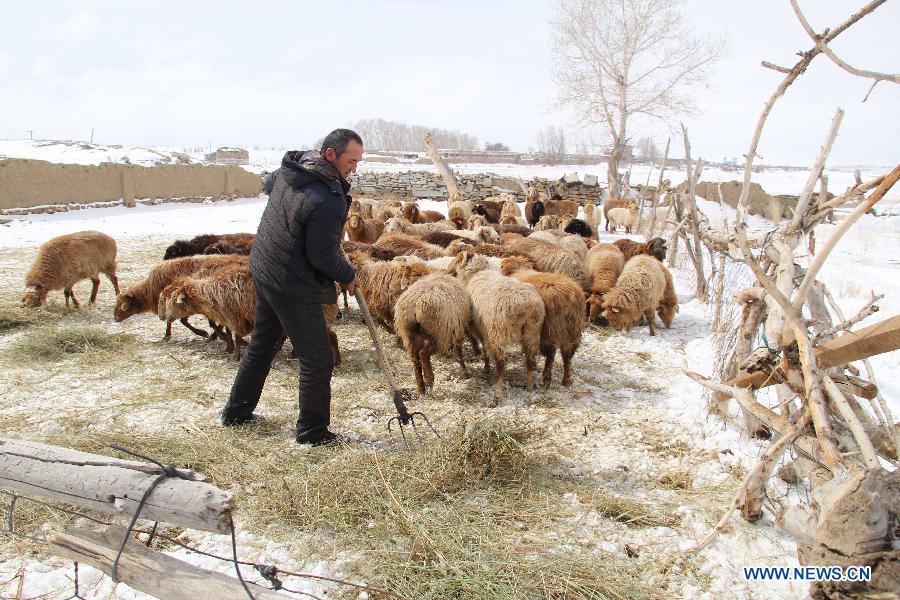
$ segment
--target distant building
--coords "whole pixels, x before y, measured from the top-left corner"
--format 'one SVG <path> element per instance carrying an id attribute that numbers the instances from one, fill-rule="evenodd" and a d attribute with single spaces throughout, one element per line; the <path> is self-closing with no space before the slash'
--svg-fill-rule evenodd
<path id="1" fill-rule="evenodd" d="M 510 151 L 461 150 L 451 149 L 439 149 L 438 153 L 446 162 L 461 163 L 467 162 L 478 163 L 519 163 L 522 157 L 522 153 Z"/>
<path id="2" fill-rule="evenodd" d="M 204 158 L 206 162 L 220 164 L 224 164 L 245 165 L 249 164 L 249 152 L 245 149 L 230 147 L 221 147 L 214 152 L 206 154 Z"/>

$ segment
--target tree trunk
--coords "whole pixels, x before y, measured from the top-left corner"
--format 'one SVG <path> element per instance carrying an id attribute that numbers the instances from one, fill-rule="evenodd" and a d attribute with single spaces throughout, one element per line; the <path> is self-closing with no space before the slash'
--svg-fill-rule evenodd
<path id="1" fill-rule="evenodd" d="M 132 515 L 146 491 L 161 473 L 156 465 L 112 458 L 28 441 L 0 438 L 0 486 L 30 494 L 47 497 L 73 505 L 105 513 Z M 143 519 L 163 522 L 194 529 L 224 533 L 230 531 L 231 515 L 235 508 L 233 495 L 204 482 L 207 478 L 190 470 L 177 469 L 178 477 L 168 477 L 158 484 L 147 500 L 140 514 Z"/>
<path id="2" fill-rule="evenodd" d="M 135 589 L 164 600 L 194 600 L 204 598 L 227 600 L 246 600 L 248 595 L 237 578 L 200 568 L 150 549 L 130 537 L 116 568 L 117 579 Z M 52 532 L 47 536 L 51 552 L 68 559 L 95 567 L 111 577 L 113 563 L 117 555 L 126 531 L 123 527 L 112 525 L 103 533 L 85 529 L 73 529 L 68 532 Z M 282 600 L 288 596 L 248 582 L 252 597 L 261 600 Z"/>
<path id="3" fill-rule="evenodd" d="M 454 176 L 450 169 L 440 156 L 434 146 L 430 131 L 425 137 L 425 145 L 427 153 L 434 163 L 446 185 L 448 190 L 448 203 L 463 198 Z"/>

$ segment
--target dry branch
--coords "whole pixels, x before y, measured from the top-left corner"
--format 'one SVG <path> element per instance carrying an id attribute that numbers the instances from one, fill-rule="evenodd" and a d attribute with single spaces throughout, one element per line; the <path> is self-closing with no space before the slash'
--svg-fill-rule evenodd
<path id="1" fill-rule="evenodd" d="M 112 458 L 28 441 L 0 438 L 0 486 L 30 494 L 47 497 L 81 507 L 105 513 L 133 515 L 142 497 L 161 472 L 156 465 Z M 224 533 L 230 531 L 231 516 L 235 508 L 233 495 L 204 482 L 205 477 L 190 470 L 177 469 L 178 477 L 167 477 L 154 490 L 141 511 L 141 517 L 194 529 Z"/>
<path id="2" fill-rule="evenodd" d="M 832 379 L 828 375 L 824 375 L 822 379 L 824 386 L 826 392 L 847 424 L 861 452 L 866 463 L 869 468 L 878 468 L 880 464 L 874 448 L 860 421 L 857 416 L 850 407 L 846 399 Z"/>
<path id="3" fill-rule="evenodd" d="M 424 143 L 427 153 L 434 163 L 438 170 L 448 189 L 449 194 L 448 198 L 448 202 L 457 199 L 461 199 L 462 195 L 458 186 L 455 178 L 447 165 L 440 156 L 434 146 L 431 133 L 430 132 L 425 135 Z"/>

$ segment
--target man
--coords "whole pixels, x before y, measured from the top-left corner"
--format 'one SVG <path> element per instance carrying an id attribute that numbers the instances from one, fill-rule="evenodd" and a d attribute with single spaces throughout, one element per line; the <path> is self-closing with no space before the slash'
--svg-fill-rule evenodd
<path id="1" fill-rule="evenodd" d="M 297 443 L 317 445 L 333 443 L 338 437 L 329 431 L 332 375 L 334 358 L 321 305 L 336 303 L 335 281 L 342 284 L 353 295 L 358 281 L 353 268 L 342 255 L 339 246 L 350 202 L 348 176 L 355 171 L 363 153 L 363 143 L 359 135 L 349 129 L 336 129 L 326 136 L 319 151 L 289 151 L 283 158 L 282 165 L 266 183 L 269 199 L 263 214 L 249 261 L 257 297 L 254 328 L 234 382 L 228 402 L 222 414 L 222 424 L 228 426 L 241 425 L 258 419 L 254 413 L 278 345 L 284 331 L 290 339 L 299 360 L 299 414 L 296 430 Z"/>

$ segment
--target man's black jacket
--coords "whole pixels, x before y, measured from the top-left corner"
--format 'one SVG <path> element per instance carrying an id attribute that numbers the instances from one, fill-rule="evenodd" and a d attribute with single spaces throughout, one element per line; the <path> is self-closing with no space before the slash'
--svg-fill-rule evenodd
<path id="1" fill-rule="evenodd" d="M 333 166 L 316 151 L 289 151 L 283 158 L 282 165 L 265 184 L 269 199 L 261 219 L 249 261 L 252 274 L 260 283 L 303 302 L 328 304 L 337 302 L 334 281 L 347 284 L 354 279 L 355 271 L 338 250 L 349 205 L 348 192 L 350 187 Z"/>

